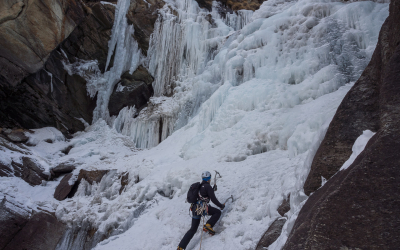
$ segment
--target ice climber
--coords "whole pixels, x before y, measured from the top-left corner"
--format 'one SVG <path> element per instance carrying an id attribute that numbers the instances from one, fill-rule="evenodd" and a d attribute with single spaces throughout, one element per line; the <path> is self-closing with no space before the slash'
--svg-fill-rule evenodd
<path id="1" fill-rule="evenodd" d="M 192 218 L 192 222 L 191 227 L 184 236 L 179 244 L 177 250 L 184 250 L 196 232 L 201 220 L 201 216 L 210 215 L 211 217 L 206 223 L 203 228 L 203 230 L 211 235 L 215 234 L 213 227 L 221 216 L 221 212 L 220 210 L 209 205 L 210 200 L 222 210 L 224 209 L 225 205 L 220 203 L 216 197 L 214 191 L 215 186 L 211 187 L 210 183 L 211 179 L 211 174 L 208 170 L 202 173 L 202 181 L 199 186 L 195 191 L 199 190 L 198 193 L 197 202 L 191 204 Z M 190 187 L 192 188 L 195 183 Z"/>

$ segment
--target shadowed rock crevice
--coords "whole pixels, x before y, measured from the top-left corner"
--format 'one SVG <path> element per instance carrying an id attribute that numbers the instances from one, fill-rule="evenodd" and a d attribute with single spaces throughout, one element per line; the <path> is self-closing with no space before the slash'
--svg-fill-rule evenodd
<path id="1" fill-rule="evenodd" d="M 113 92 L 110 97 L 108 108 L 111 116 L 119 114 L 120 110 L 127 106 L 130 107 L 135 106 L 136 110 L 141 110 L 147 103 L 150 98 L 154 93 L 152 85 L 153 78 L 147 70 L 147 69 L 140 65 L 133 74 L 129 74 L 129 72 L 125 72 L 121 77 L 121 81 L 116 84 L 114 88 Z"/>

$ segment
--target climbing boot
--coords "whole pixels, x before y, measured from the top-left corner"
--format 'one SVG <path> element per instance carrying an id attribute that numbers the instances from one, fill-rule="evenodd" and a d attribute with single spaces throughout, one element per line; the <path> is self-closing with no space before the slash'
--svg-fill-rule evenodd
<path id="1" fill-rule="evenodd" d="M 177 250 L 184 250 L 184 249 L 178 246 Z"/>
<path id="2" fill-rule="evenodd" d="M 204 231 L 210 234 L 211 235 L 215 235 L 215 232 L 209 223 L 208 223 L 203 227 L 203 231 Z"/>

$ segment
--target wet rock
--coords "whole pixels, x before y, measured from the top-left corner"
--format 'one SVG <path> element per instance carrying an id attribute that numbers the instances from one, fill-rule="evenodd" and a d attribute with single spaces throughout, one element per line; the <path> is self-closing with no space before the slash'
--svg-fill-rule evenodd
<path id="1" fill-rule="evenodd" d="M 290 193 L 289 195 L 286 200 L 285 198 L 280 206 L 279 206 L 277 210 L 280 215 L 283 216 L 290 210 Z"/>
<path id="2" fill-rule="evenodd" d="M 68 197 L 74 185 L 73 184 L 71 185 L 70 186 L 69 181 L 73 175 L 74 174 L 70 173 L 63 177 L 63 178 L 57 187 L 54 193 L 54 198 L 60 201 L 63 200 Z"/>
<path id="3" fill-rule="evenodd" d="M 148 101 L 154 92 L 152 86 L 153 78 L 147 70 L 143 66 L 139 66 L 137 70 L 131 75 L 127 71 L 121 76 L 121 80 L 114 88 L 113 92 L 110 97 L 108 108 L 111 116 L 118 115 L 121 109 L 127 106 L 130 107 L 135 106 L 139 110 L 146 105 Z"/>
<path id="4" fill-rule="evenodd" d="M 304 249 L 398 249 L 400 245 L 400 219 L 398 215 L 400 211 L 400 177 L 399 173 L 400 157 L 399 151 L 400 141 L 400 34 L 396 31 L 400 29 L 400 1 L 396 0 L 390 2 L 389 15 L 380 32 L 378 43 L 370 63 L 360 78 L 346 96 L 339 107 L 336 114 L 331 123 L 324 141 L 315 157 L 312 169 L 306 183 L 305 190 L 314 191 L 301 210 L 285 245 L 283 250 Z M 350 155 L 353 142 L 365 128 L 377 132 L 369 141 L 364 150 L 346 170 L 338 171 L 345 160 L 344 154 Z M 313 184 L 313 179 L 320 172 L 325 174 L 326 170 L 336 171 L 321 188 L 315 191 L 320 185 Z M 328 167 L 320 169 L 325 160 Z M 346 140 L 345 135 L 355 139 L 350 141 Z M 330 158 L 324 160 L 324 153 Z M 346 131 L 339 131 L 339 127 Z M 334 151 L 329 153 L 329 148 Z"/>
<path id="5" fill-rule="evenodd" d="M 256 250 L 261 250 L 266 249 L 274 242 L 275 242 L 280 235 L 284 224 L 285 224 L 286 220 L 287 219 L 282 218 L 278 218 L 272 223 L 268 229 L 264 234 L 257 245 Z"/>

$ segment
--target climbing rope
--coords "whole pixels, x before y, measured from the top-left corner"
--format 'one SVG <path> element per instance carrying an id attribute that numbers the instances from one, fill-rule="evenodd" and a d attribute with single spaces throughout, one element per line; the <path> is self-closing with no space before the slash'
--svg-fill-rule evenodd
<path id="1" fill-rule="evenodd" d="M 206 216 L 202 216 L 203 220 L 203 226 L 201 230 L 201 237 L 200 246 L 199 250 L 201 250 L 202 238 L 203 231 L 204 225 L 204 217 Z"/>

